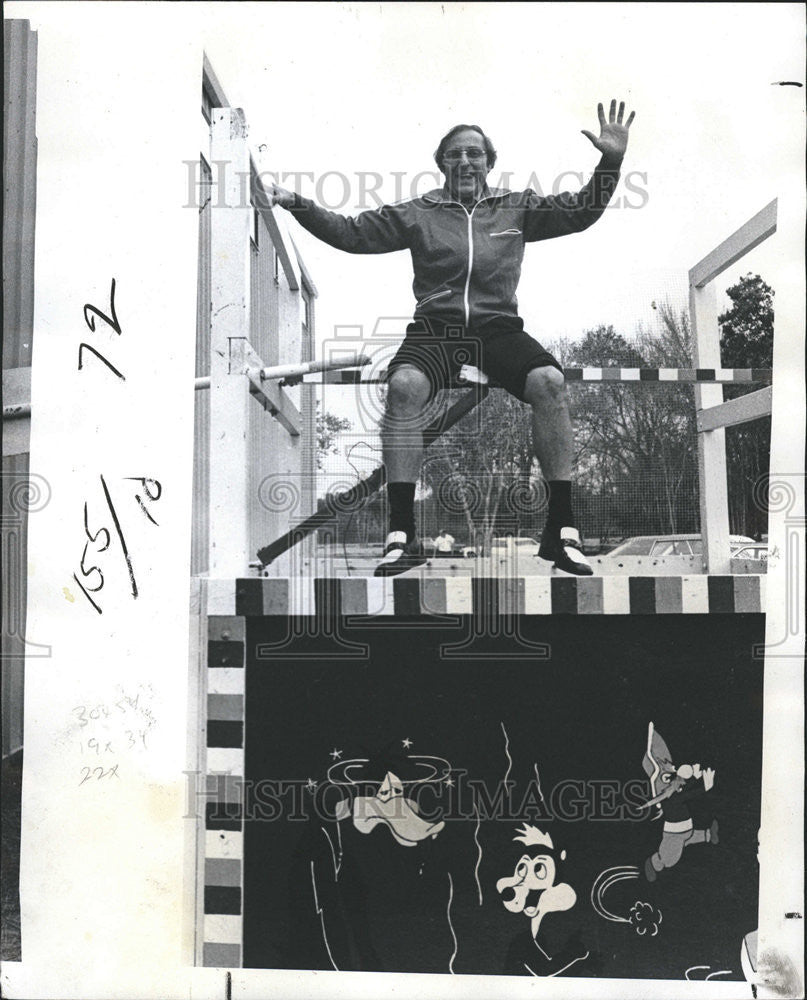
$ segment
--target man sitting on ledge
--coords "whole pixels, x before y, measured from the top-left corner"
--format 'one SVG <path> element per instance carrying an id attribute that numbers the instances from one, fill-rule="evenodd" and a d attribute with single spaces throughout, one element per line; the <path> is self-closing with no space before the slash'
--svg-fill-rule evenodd
<path id="1" fill-rule="evenodd" d="M 492 142 L 477 125 L 456 125 L 441 139 L 434 157 L 445 178 L 445 186 L 416 198 L 348 218 L 324 209 L 305 198 L 273 185 L 269 190 L 271 202 L 291 211 L 304 228 L 331 246 L 352 253 L 383 253 L 408 249 L 413 261 L 416 308 L 402 345 L 388 367 L 388 393 L 382 434 L 390 510 L 389 533 L 376 576 L 393 576 L 426 562 L 413 522 L 415 489 L 422 462 L 424 414 L 433 395 L 455 379 L 462 364 L 473 364 L 517 398 L 531 405 L 535 454 L 548 485 L 548 514 L 538 554 L 563 572 L 591 576 L 592 568 L 582 553 L 571 504 L 573 437 L 562 369 L 554 357 L 526 332 L 515 301 L 525 244 L 583 231 L 601 217 L 616 187 L 634 113 L 623 122 L 625 107 L 612 99 L 607 120 L 601 103 L 598 107 L 600 135 L 582 130 L 602 156 L 591 179 L 578 193 L 544 197 L 531 190 L 520 192 L 488 188 L 486 180 L 497 159 Z"/>

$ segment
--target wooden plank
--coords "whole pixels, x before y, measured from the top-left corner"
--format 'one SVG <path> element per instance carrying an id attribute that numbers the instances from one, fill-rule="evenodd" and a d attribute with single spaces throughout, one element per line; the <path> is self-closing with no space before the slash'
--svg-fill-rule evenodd
<path id="1" fill-rule="evenodd" d="M 772 408 L 772 387 L 768 387 L 702 410 L 697 413 L 697 431 L 702 432 L 708 432 L 723 427 L 733 426 L 754 420 L 771 414 Z"/>
<path id="2" fill-rule="evenodd" d="M 775 232 L 777 223 L 777 200 L 775 199 L 721 243 L 692 268 L 689 273 L 690 287 L 702 288 L 739 259 Z"/>
<path id="3" fill-rule="evenodd" d="M 202 110 L 205 117 L 209 121 L 209 116 L 214 108 L 228 108 L 230 103 L 214 71 L 206 52 L 203 55 L 203 78 L 202 89 L 203 103 Z"/>
<path id="4" fill-rule="evenodd" d="M 264 220 L 283 267 L 290 288 L 294 291 L 300 291 L 302 278 L 295 248 L 288 232 L 285 221 L 269 205 L 269 199 L 260 174 L 254 162 L 250 156 L 251 197 L 254 205 Z"/>
<path id="5" fill-rule="evenodd" d="M 251 393 L 269 414 L 277 419 L 290 435 L 298 438 L 301 432 L 302 418 L 299 411 L 282 388 L 272 380 L 262 379 L 263 366 L 261 358 L 256 354 L 246 338 L 230 341 L 231 361 L 231 370 L 242 372 L 249 384 Z"/>
<path id="6" fill-rule="evenodd" d="M 299 267 L 303 285 L 312 299 L 318 297 L 318 292 L 308 269 L 305 264 L 293 239 L 289 233 L 289 240 L 295 252 L 297 263 Z"/>
<path id="7" fill-rule="evenodd" d="M 251 372 L 247 375 L 250 385 L 252 394 L 270 415 L 274 417 L 286 430 L 292 437 L 299 437 L 301 433 L 302 419 L 300 412 L 288 398 L 282 389 L 271 382 L 263 382 Z"/>

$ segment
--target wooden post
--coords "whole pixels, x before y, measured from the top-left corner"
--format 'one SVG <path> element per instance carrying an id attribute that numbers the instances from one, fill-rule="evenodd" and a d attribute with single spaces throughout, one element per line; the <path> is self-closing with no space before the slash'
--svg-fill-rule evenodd
<path id="1" fill-rule="evenodd" d="M 703 409 L 721 406 L 723 400 L 721 386 L 696 384 L 695 391 L 697 417 L 701 529 L 706 572 L 713 574 L 730 574 L 730 544 L 725 436 L 725 426 L 717 426 L 716 414 L 711 413 L 711 423 L 702 416 Z M 719 327 L 716 294 L 713 283 L 717 276 L 777 230 L 777 201 L 773 200 L 713 250 L 689 271 L 690 310 L 695 356 L 694 361 L 697 368 L 721 368 Z M 699 430 L 711 425 L 715 429 Z"/>
<path id="2" fill-rule="evenodd" d="M 211 156 L 214 174 L 211 187 L 211 314 L 210 367 L 211 387 L 210 410 L 210 531 L 209 576 L 216 578 L 235 578 L 247 575 L 249 559 L 248 530 L 248 424 L 250 399 L 249 380 L 231 364 L 231 343 L 236 340 L 247 341 L 249 336 L 250 288 L 250 237 L 252 218 L 249 191 L 250 168 L 244 114 L 239 108 L 216 108 L 211 113 Z"/>
<path id="3" fill-rule="evenodd" d="M 721 427 L 698 433 L 698 454 L 700 521 L 705 571 L 711 574 L 730 574 L 730 546 L 725 429 Z M 711 281 L 701 288 L 695 285 L 693 271 L 690 271 L 690 310 L 696 368 L 721 368 L 716 289 Z M 699 419 L 702 410 L 722 403 L 723 391 L 720 385 L 695 385 L 696 413 Z"/>

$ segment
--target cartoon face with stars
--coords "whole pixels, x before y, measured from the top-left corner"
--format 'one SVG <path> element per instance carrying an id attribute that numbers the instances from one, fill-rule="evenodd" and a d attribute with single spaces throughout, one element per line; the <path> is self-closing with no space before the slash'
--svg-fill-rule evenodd
<path id="1" fill-rule="evenodd" d="M 338 754 L 339 758 L 328 770 L 327 779 L 332 784 L 348 787 L 366 785 L 372 773 L 384 769 L 383 778 L 372 795 L 355 795 L 351 805 L 348 799 L 342 800 L 336 808 L 336 820 L 351 818 L 357 831 L 368 834 L 378 826 L 387 828 L 396 842 L 402 846 L 413 847 L 430 837 L 435 838 L 444 828 L 444 821 L 428 822 L 421 818 L 417 801 L 406 795 L 406 788 L 425 784 L 449 781 L 450 764 L 441 757 L 411 754 L 401 751 L 381 753 L 374 760 L 369 757 L 341 760 L 341 751 L 334 750 L 330 755 Z M 413 743 L 408 737 L 401 741 L 403 751 L 408 751 Z"/>

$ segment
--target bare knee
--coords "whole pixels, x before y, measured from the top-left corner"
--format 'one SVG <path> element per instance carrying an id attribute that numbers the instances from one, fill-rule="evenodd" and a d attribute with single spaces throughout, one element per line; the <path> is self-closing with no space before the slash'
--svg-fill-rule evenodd
<path id="1" fill-rule="evenodd" d="M 390 376 L 388 382 L 387 405 L 388 412 L 394 415 L 414 415 L 418 413 L 425 407 L 429 400 L 431 392 L 431 386 L 429 380 L 423 372 L 411 366 L 403 366 L 396 369 Z"/>
<path id="2" fill-rule="evenodd" d="M 544 366 L 530 370 L 525 383 L 524 398 L 532 405 L 559 404 L 565 400 L 565 378 L 562 372 L 553 366 Z"/>

